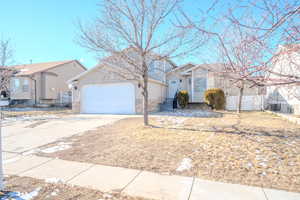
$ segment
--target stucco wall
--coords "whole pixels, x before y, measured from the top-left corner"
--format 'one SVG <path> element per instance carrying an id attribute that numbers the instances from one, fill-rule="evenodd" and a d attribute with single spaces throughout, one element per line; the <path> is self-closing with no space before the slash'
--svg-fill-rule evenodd
<path id="1" fill-rule="evenodd" d="M 33 86 L 32 86 L 33 84 L 31 79 L 27 77 L 12 77 L 10 81 L 10 98 L 14 100 L 17 99 L 25 100 L 30 99 L 32 98 L 32 94 L 31 91 Z M 24 92 L 23 86 L 24 88 L 24 84 L 25 80 L 28 84 L 28 90 L 25 90 Z M 15 84 L 15 80 L 18 80 L 19 84 L 19 85 L 18 89 Z"/>
<path id="2" fill-rule="evenodd" d="M 43 99 L 58 99 L 60 96 L 60 94 L 66 92 L 70 90 L 67 81 L 85 71 L 76 61 L 66 64 L 60 66 L 49 70 L 44 74 L 46 79 L 44 87 L 45 95 L 40 97 Z M 52 73 L 57 75 L 58 76 L 54 76 L 48 73 Z"/>

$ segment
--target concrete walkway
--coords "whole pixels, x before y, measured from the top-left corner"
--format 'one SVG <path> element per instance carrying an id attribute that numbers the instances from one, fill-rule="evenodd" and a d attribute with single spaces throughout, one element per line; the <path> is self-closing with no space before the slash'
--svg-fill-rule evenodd
<path id="1" fill-rule="evenodd" d="M 162 175 L 150 172 L 114 167 L 75 162 L 36 156 L 31 155 L 23 156 L 19 154 L 8 153 L 4 153 L 4 174 L 11 175 L 25 176 L 40 179 L 44 179 L 47 181 L 60 181 L 69 184 L 96 189 L 105 192 L 110 192 L 112 191 L 121 192 L 130 196 L 137 196 L 151 199 L 166 200 L 300 200 L 300 193 L 294 193 L 276 190 L 233 184 L 224 183 L 202 180 L 197 178 L 178 176 L 172 176 Z"/>

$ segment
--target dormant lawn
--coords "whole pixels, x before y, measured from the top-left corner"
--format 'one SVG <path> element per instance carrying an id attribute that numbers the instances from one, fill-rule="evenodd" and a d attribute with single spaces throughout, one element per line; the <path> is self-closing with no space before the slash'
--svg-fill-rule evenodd
<path id="1" fill-rule="evenodd" d="M 222 117 L 208 118 L 164 116 L 151 116 L 151 126 L 143 127 L 143 121 L 141 117 L 124 119 L 113 124 L 101 127 L 96 130 L 89 131 L 81 135 L 62 140 L 71 144 L 71 148 L 51 153 L 38 153 L 44 156 L 57 157 L 62 159 L 144 170 L 168 174 L 173 174 L 187 176 L 193 176 L 211 180 L 280 189 L 300 192 L 300 126 L 291 123 L 271 114 L 263 112 L 245 112 L 238 115 L 236 113 L 224 112 Z M 45 148 L 56 146 L 60 142 L 49 144 Z"/>

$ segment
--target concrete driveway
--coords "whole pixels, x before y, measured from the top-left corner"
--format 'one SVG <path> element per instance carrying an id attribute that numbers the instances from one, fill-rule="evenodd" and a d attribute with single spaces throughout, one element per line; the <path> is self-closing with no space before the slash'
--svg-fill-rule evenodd
<path id="1" fill-rule="evenodd" d="M 60 117 L 53 115 L 49 116 L 39 116 L 26 118 L 12 119 L 4 120 L 2 132 L 3 144 L 3 152 L 19 153 L 23 153 L 32 150 L 36 148 L 56 141 L 62 138 L 82 133 L 86 131 L 91 130 L 104 125 L 115 122 L 121 119 L 130 117 L 134 117 L 133 115 L 127 116 L 129 115 L 71 115 L 60 116 Z"/>

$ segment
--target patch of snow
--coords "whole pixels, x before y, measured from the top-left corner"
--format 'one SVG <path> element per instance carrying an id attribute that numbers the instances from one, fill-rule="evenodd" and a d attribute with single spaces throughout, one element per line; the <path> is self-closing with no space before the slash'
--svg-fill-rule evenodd
<path id="1" fill-rule="evenodd" d="M 165 118 L 159 118 L 158 121 L 160 124 L 165 125 L 172 124 L 170 125 L 177 126 L 184 125 L 183 123 L 187 120 L 186 118 L 174 117 L 167 117 Z"/>
<path id="2" fill-rule="evenodd" d="M 59 191 L 60 190 L 56 189 L 49 195 L 53 196 L 57 196 L 59 192 Z"/>
<path id="3" fill-rule="evenodd" d="M 183 158 L 183 159 L 180 164 L 178 168 L 175 170 L 181 172 L 186 170 L 190 170 L 188 169 L 192 168 L 193 164 L 192 166 L 192 159 L 188 158 Z"/>
<path id="4" fill-rule="evenodd" d="M 30 150 L 22 153 L 23 156 L 31 155 L 36 153 L 40 150 L 38 149 L 32 149 L 34 150 Z"/>
<path id="5" fill-rule="evenodd" d="M 249 168 L 253 167 L 253 165 L 250 161 L 249 163 L 248 161 L 247 166 Z"/>
<path id="6" fill-rule="evenodd" d="M 40 152 L 48 154 L 50 153 L 54 153 L 60 151 L 62 151 L 68 149 L 72 147 L 71 144 L 71 143 L 60 142 L 55 146 L 43 149 L 40 150 Z"/>
<path id="7" fill-rule="evenodd" d="M 61 119 L 58 116 L 54 115 L 36 115 L 34 116 L 23 116 L 9 117 L 5 117 L 3 121 L 1 122 L 3 122 L 3 126 L 8 126 L 13 124 L 14 123 L 22 121 L 37 121 L 46 120 Z"/>
<path id="8" fill-rule="evenodd" d="M 109 199 L 113 197 L 111 194 L 109 194 L 105 193 L 104 195 L 103 193 L 103 196 L 106 200 L 108 198 Z"/>
<path id="9" fill-rule="evenodd" d="M 267 164 L 264 162 L 260 162 L 259 165 L 263 167 L 267 167 Z"/>
<path id="10" fill-rule="evenodd" d="M 6 159 L 8 160 L 3 160 L 3 164 L 6 164 L 18 161 L 18 160 L 22 158 L 19 157 L 13 157 L 15 158 Z"/>
<path id="11" fill-rule="evenodd" d="M 41 187 L 36 188 L 34 191 L 33 191 L 29 193 L 21 194 L 20 197 L 21 199 L 26 200 L 31 200 L 38 195 L 40 190 L 41 190 Z"/>
<path id="12" fill-rule="evenodd" d="M 159 115 L 177 116 L 190 117 L 219 117 L 222 115 L 219 113 L 211 111 L 199 110 L 190 110 L 176 109 L 173 111 L 165 111 L 157 113 Z"/>
<path id="13" fill-rule="evenodd" d="M 58 183 L 62 183 L 63 181 L 61 179 L 55 178 L 48 178 L 44 180 L 46 181 L 44 182 L 49 183 L 54 183 L 54 184 Z"/>

